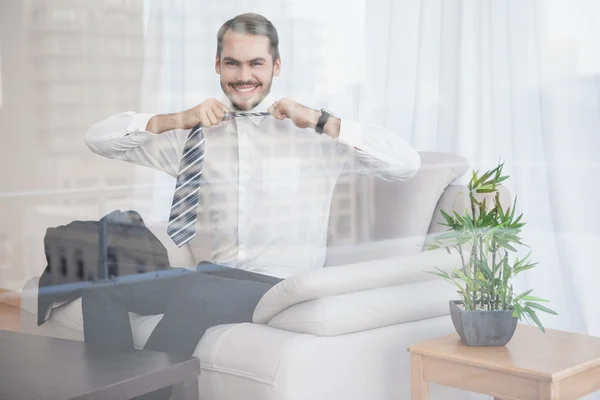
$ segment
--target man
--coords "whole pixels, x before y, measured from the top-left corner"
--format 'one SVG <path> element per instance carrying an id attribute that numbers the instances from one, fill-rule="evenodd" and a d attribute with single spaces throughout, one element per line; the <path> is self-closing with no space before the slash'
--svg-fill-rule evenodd
<path id="1" fill-rule="evenodd" d="M 272 79 L 280 74 L 281 62 L 277 30 L 268 20 L 258 14 L 242 14 L 226 22 L 218 32 L 215 69 L 225 96 L 219 100 L 211 98 L 192 108 L 175 114 L 154 115 L 131 112 L 119 113 L 91 127 L 86 136 L 86 143 L 93 152 L 110 158 L 132 162 L 157 169 L 177 178 L 185 144 L 191 129 L 201 122 L 205 140 L 203 190 L 213 201 L 207 205 L 212 209 L 220 209 L 210 222 L 213 244 L 212 261 L 198 266 L 198 274 L 179 269 L 166 278 L 127 284 L 127 290 L 115 289 L 118 285 L 106 285 L 107 290 L 98 290 L 83 294 L 85 341 L 99 344 L 132 346 L 132 341 L 127 312 L 134 311 L 150 314 L 166 313 L 145 346 L 149 349 L 191 353 L 207 327 L 221 323 L 251 320 L 254 307 L 264 292 L 280 280 L 324 265 L 330 203 L 337 178 L 346 171 L 369 173 L 383 179 L 402 180 L 411 178 L 421 165 L 418 153 L 394 134 L 378 126 L 365 126 L 301 104 L 289 98 L 274 98 L 271 93 Z M 225 119 L 226 114 L 234 111 L 269 112 L 268 116 Z"/>

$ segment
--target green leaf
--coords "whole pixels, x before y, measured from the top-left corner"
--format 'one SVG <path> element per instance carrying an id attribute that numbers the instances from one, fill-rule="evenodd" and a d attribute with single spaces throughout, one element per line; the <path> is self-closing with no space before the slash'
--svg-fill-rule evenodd
<path id="1" fill-rule="evenodd" d="M 451 227 L 455 225 L 455 222 L 453 218 L 443 210 L 440 210 L 440 212 L 448 224 Z"/>
<path id="2" fill-rule="evenodd" d="M 523 310 L 522 309 L 519 315 L 519 319 L 522 320 L 523 320 L 529 324 L 530 324 L 533 322 L 528 314 Z"/>
<path id="3" fill-rule="evenodd" d="M 517 302 L 522 299 L 534 290 L 532 289 L 531 289 L 527 291 L 522 293 L 516 297 L 516 298 L 512 301 Z"/>
<path id="4" fill-rule="evenodd" d="M 484 275 L 487 281 L 492 279 L 492 272 L 487 264 L 487 260 L 485 259 L 481 259 L 483 260 L 474 260 L 474 264 Z"/>
<path id="5" fill-rule="evenodd" d="M 482 184 L 483 183 L 487 183 L 486 181 L 498 170 L 498 166 L 493 169 L 488 171 L 481 176 L 477 181 L 475 185 L 476 186 L 478 186 Z"/>
<path id="6" fill-rule="evenodd" d="M 522 218 L 523 214 L 522 214 L 512 223 L 516 225 L 518 224 L 518 223 Z"/>
<path id="7" fill-rule="evenodd" d="M 476 193 L 492 193 L 496 191 L 496 189 L 475 189 Z"/>
<path id="8" fill-rule="evenodd" d="M 456 211 L 452 212 L 454 213 L 455 224 L 456 228 L 454 229 L 458 230 L 462 228 L 465 224 L 464 218 L 459 215 Z"/>
<path id="9" fill-rule="evenodd" d="M 558 313 L 542 305 L 530 301 L 526 301 L 526 305 L 532 308 L 534 308 L 543 312 L 545 312 L 554 315 L 558 315 Z"/>
<path id="10" fill-rule="evenodd" d="M 531 251 L 527 253 L 523 259 L 519 259 L 518 256 L 515 261 L 515 266 L 517 266 L 517 267 L 523 264 L 527 261 L 531 254 Z"/>
<path id="11" fill-rule="evenodd" d="M 437 268 L 435 269 L 439 272 L 431 271 L 427 271 L 433 274 L 447 279 L 451 279 L 447 272 L 446 272 L 439 268 Z"/>
<path id="12" fill-rule="evenodd" d="M 436 271 L 437 269 L 438 273 L 445 277 L 450 278 L 450 275 L 445 271 L 437 267 L 436 266 Z"/>
<path id="13" fill-rule="evenodd" d="M 512 212 L 510 216 L 510 219 L 511 221 L 514 220 L 514 215 L 516 210 L 516 206 L 517 196 L 516 194 L 513 203 Z"/>
<path id="14" fill-rule="evenodd" d="M 534 310 L 528 307 L 527 306 L 524 310 L 531 318 L 541 330 L 541 331 L 545 333 L 545 330 Z"/>
<path id="15" fill-rule="evenodd" d="M 454 243 L 459 246 L 464 244 L 469 243 L 473 240 L 472 237 L 468 237 L 466 236 L 458 239 L 456 239 L 458 240 Z"/>
<path id="16" fill-rule="evenodd" d="M 515 274 L 516 275 L 521 272 L 534 268 L 538 263 L 531 263 L 533 264 L 528 264 L 524 266 L 520 267 L 516 267 L 514 268 Z"/>
<path id="17" fill-rule="evenodd" d="M 450 279 L 450 278 L 447 274 L 443 274 L 438 272 L 432 271 L 426 271 L 426 273 L 432 274 L 445 279 Z"/>
<path id="18" fill-rule="evenodd" d="M 504 181 L 510 177 L 508 176 L 502 176 L 495 180 L 496 184 L 498 184 Z"/>
<path id="19" fill-rule="evenodd" d="M 505 214 L 500 203 L 497 203 L 496 207 L 497 209 L 498 214 L 500 221 L 503 221 L 505 218 Z"/>
<path id="20" fill-rule="evenodd" d="M 502 278 L 503 282 L 503 285 L 506 286 L 506 285 L 512 276 L 512 271 L 509 266 L 506 258 L 505 257 L 502 261 L 503 269 L 503 274 Z"/>
<path id="21" fill-rule="evenodd" d="M 523 299 L 522 300 L 530 301 L 543 302 L 549 302 L 549 300 L 544 299 L 533 296 L 525 296 L 521 298 Z"/>
<path id="22" fill-rule="evenodd" d="M 497 225 L 496 222 L 496 218 L 493 214 L 489 213 L 489 214 L 482 215 L 481 219 L 480 220 L 480 225 L 483 229 L 487 229 L 486 230 L 485 236 L 491 236 L 492 234 L 491 229 L 492 229 Z"/>
<path id="23" fill-rule="evenodd" d="M 473 283 L 472 279 L 466 276 L 463 272 L 459 270 L 455 270 L 455 274 L 467 284 L 468 286 L 473 287 Z"/>
<path id="24" fill-rule="evenodd" d="M 515 233 L 514 234 L 514 230 L 510 229 L 511 230 L 506 230 L 502 232 L 501 231 L 501 235 L 498 235 L 503 239 L 513 243 L 522 244 L 521 242 L 521 238 Z"/>
<path id="25" fill-rule="evenodd" d="M 475 283 L 480 286 L 483 287 L 484 287 L 488 286 L 488 282 L 484 281 L 480 279 L 473 279 L 473 283 Z"/>
<path id="26" fill-rule="evenodd" d="M 509 242 L 501 238 L 496 238 L 497 242 L 502 245 L 501 246 L 514 252 L 517 252 L 517 250 L 509 244 Z"/>
<path id="27" fill-rule="evenodd" d="M 453 239 L 460 237 L 463 235 L 464 235 L 464 233 L 459 231 L 450 231 L 441 234 L 435 237 L 438 241 Z"/>
<path id="28" fill-rule="evenodd" d="M 463 224 L 469 231 L 473 231 L 474 223 L 474 221 L 471 216 L 467 214 L 461 219 L 463 220 Z"/>
<path id="29" fill-rule="evenodd" d="M 478 179 L 477 175 L 477 171 L 473 170 L 472 172 L 472 176 L 470 181 L 468 185 L 469 190 L 473 190 L 472 189 L 477 181 Z"/>
<path id="30" fill-rule="evenodd" d="M 521 319 L 521 316 L 523 310 L 519 303 L 515 303 L 514 306 L 513 316 L 518 318 Z"/>

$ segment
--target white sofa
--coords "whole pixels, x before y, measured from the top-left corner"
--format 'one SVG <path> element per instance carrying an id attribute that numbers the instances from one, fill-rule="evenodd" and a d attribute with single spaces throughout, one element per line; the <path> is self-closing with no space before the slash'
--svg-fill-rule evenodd
<path id="1" fill-rule="evenodd" d="M 401 400 L 410 398 L 409 360 L 407 348 L 412 343 L 455 331 L 449 317 L 448 301 L 457 297 L 454 287 L 427 272 L 438 268 L 449 270 L 461 264 L 458 255 L 441 250 L 426 250 L 427 238 L 443 229 L 439 209 L 464 211 L 467 201 L 466 187 L 452 183 L 468 171 L 468 162 L 463 158 L 452 154 L 421 152 L 422 167 L 414 178 L 405 182 L 374 181 L 371 187 L 377 194 L 371 214 L 366 220 L 383 234 L 381 240 L 350 246 L 338 246 L 328 249 L 327 267 L 298 275 L 276 285 L 262 298 L 255 311 L 253 323 L 222 325 L 210 329 L 201 340 L 194 353 L 201 361 L 202 370 L 199 380 L 201 400 Z M 37 277 L 25 284 L 22 296 L 22 328 L 26 332 L 83 341 L 80 299 L 54 308 L 46 324 L 37 327 Z M 195 265 L 194 252 L 186 247 L 179 249 L 170 243 L 163 227 L 151 227 L 168 249 L 171 265 Z M 162 316 L 131 315 L 135 344 L 141 348 Z M 431 399 L 464 399 L 474 395 L 450 389 L 433 387 Z"/>

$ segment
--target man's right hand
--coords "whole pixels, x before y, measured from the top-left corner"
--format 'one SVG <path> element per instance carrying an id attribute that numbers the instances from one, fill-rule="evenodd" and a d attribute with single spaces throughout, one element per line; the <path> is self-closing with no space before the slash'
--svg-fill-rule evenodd
<path id="1" fill-rule="evenodd" d="M 231 112 L 231 110 L 216 99 L 210 98 L 199 105 L 180 113 L 181 117 L 182 129 L 191 129 L 199 123 L 202 123 L 203 127 L 206 128 L 219 124 L 223 119 L 226 113 Z"/>
<path id="2" fill-rule="evenodd" d="M 176 129 L 191 129 L 199 123 L 202 123 L 203 127 L 206 128 L 219 124 L 223 119 L 226 113 L 231 112 L 229 108 L 214 98 L 205 101 L 199 105 L 185 111 L 173 114 L 159 115 L 154 116 L 147 122 L 146 130 L 153 133 L 158 134 Z"/>

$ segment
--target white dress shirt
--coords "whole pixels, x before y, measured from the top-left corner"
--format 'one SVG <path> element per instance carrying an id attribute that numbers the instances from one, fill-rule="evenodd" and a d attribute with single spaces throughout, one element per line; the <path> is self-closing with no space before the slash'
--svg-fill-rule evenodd
<path id="1" fill-rule="evenodd" d="M 325 134 L 319 135 L 312 129 L 299 129 L 290 119 L 280 120 L 267 116 L 227 120 L 204 131 L 206 143 L 203 175 L 208 182 L 201 190 L 203 202 L 199 211 L 199 222 L 203 211 L 211 213 L 207 227 L 197 223 L 197 229 L 207 229 L 212 239 L 212 261 L 216 263 L 268 275 L 285 278 L 302 271 L 322 267 L 325 261 L 330 204 L 337 179 L 344 172 L 368 173 L 387 180 L 403 180 L 411 178 L 420 166 L 420 158 L 417 152 L 404 141 L 386 129 L 341 118 L 340 135 L 336 140 Z M 180 160 L 189 130 L 175 130 L 157 134 L 146 131 L 146 125 L 153 114 L 123 112 L 112 116 L 92 126 L 86 134 L 86 143 L 93 152 L 106 157 L 135 163 L 162 171 L 176 178 Z M 276 99 L 270 94 L 253 111 L 266 111 Z M 221 101 L 232 110 L 232 104 L 224 95 Z M 193 246 L 198 237 L 188 243 Z"/>

